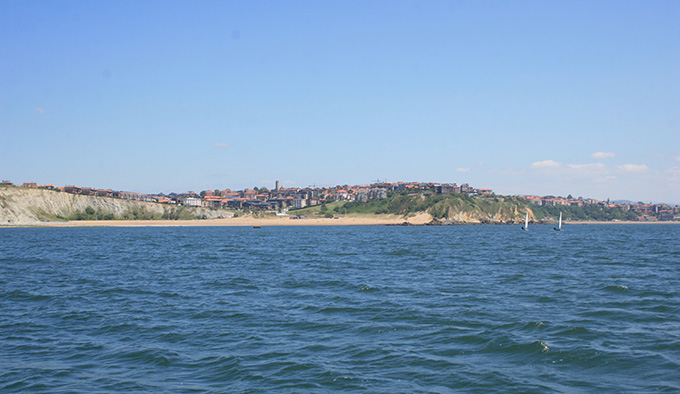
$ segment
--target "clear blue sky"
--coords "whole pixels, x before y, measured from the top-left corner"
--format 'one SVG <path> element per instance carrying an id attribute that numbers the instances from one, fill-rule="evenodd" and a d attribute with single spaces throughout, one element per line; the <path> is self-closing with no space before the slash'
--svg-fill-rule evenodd
<path id="1" fill-rule="evenodd" d="M 0 1 L 0 178 L 14 181 L 78 185 L 149 193 L 262 186 L 273 187 L 275 179 L 287 186 L 362 184 L 378 180 L 468 183 L 504 194 L 549 194 L 680 203 L 680 1 L 85 1 L 16 1 Z"/>

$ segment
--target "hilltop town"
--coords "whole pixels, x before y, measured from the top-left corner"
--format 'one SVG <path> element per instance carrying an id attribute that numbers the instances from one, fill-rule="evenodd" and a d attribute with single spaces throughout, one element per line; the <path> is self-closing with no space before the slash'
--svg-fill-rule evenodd
<path id="1" fill-rule="evenodd" d="M 134 201 L 151 202 L 176 206 L 196 207 L 268 212 L 272 213 L 281 212 L 334 202 L 365 202 L 376 199 L 386 199 L 389 192 L 396 192 L 429 195 L 457 194 L 483 198 L 495 195 L 492 189 L 474 188 L 468 184 L 421 182 L 378 182 L 367 185 L 339 185 L 332 187 L 284 187 L 277 181 L 272 190 L 265 187 L 239 190 L 224 189 L 206 190 L 199 192 L 189 191 L 181 193 L 157 194 L 148 194 L 70 185 L 63 186 L 41 185 L 34 182 L 25 182 L 17 187 L 52 190 L 71 194 L 115 198 Z M 644 203 L 603 201 L 590 198 L 572 197 L 522 195 L 516 197 L 524 199 L 533 206 L 542 207 L 560 206 L 567 207 L 600 207 L 635 213 L 638 221 L 663 221 L 680 220 L 680 207 L 676 205 Z M 15 186 L 11 181 L 3 180 L 0 186 Z"/>

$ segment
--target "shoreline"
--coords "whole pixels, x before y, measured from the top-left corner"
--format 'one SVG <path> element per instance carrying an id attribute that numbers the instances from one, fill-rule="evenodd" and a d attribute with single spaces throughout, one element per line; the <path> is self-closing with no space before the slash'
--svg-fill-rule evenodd
<path id="1" fill-rule="evenodd" d="M 89 227 L 240 227 L 295 226 L 375 226 L 414 225 L 426 225 L 432 221 L 432 217 L 428 214 L 419 214 L 412 217 L 404 218 L 403 216 L 387 215 L 365 216 L 347 216 L 335 218 L 317 218 L 295 219 L 288 217 L 277 217 L 255 218 L 251 216 L 232 218 L 193 220 L 90 220 L 59 222 L 42 222 L 18 224 L 1 224 L 0 228 L 35 227 L 64 228 Z M 612 224 L 680 224 L 680 221 L 649 221 L 645 222 L 633 221 L 572 221 L 563 223 L 563 225 Z M 463 223 L 454 225 L 520 225 L 518 224 L 498 224 Z M 535 223 L 532 225 L 555 225 L 552 223 Z"/>
<path id="2" fill-rule="evenodd" d="M 0 228 L 29 227 L 69 228 L 80 227 L 239 227 L 294 226 L 364 226 L 397 225 L 407 222 L 412 225 L 422 225 L 431 221 L 430 215 L 422 214 L 405 219 L 401 216 L 387 215 L 382 215 L 378 217 L 362 216 L 348 216 L 336 218 L 317 218 L 295 219 L 288 217 L 276 217 L 256 218 L 248 216 L 234 218 L 183 220 L 92 220 L 14 224 L 1 224 Z"/>

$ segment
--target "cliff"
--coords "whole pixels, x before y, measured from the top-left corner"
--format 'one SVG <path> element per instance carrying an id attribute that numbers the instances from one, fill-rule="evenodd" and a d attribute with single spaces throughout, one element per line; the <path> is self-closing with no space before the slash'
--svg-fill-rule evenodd
<path id="1" fill-rule="evenodd" d="M 290 211 L 299 215 L 336 215 L 341 216 L 346 214 L 381 215 L 399 215 L 405 218 L 420 214 L 430 215 L 433 219 L 432 224 L 476 224 L 497 223 L 501 224 L 524 223 L 525 214 L 529 212 L 529 219 L 533 222 L 538 220 L 529 204 L 523 199 L 505 196 L 481 196 L 473 197 L 461 194 L 427 195 L 416 193 L 411 194 L 399 192 L 389 193 L 388 198 L 371 200 L 364 202 L 335 202 L 323 207 L 317 206 Z"/>
<path id="2" fill-rule="evenodd" d="M 0 188 L 0 224 L 36 224 L 73 219 L 87 215 L 110 219 L 144 219 L 159 218 L 182 219 L 231 217 L 231 213 L 224 210 L 188 207 L 177 207 L 171 205 L 103 197 L 77 195 L 50 190 L 36 189 L 9 186 Z"/>

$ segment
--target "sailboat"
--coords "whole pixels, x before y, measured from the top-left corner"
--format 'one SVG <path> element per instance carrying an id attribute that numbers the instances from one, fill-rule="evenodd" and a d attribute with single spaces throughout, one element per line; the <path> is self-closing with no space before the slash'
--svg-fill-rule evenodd
<path id="1" fill-rule="evenodd" d="M 562 213 L 560 212 L 559 222 L 558 223 L 558 227 L 553 229 L 556 231 L 561 231 L 562 223 Z"/>
<path id="2" fill-rule="evenodd" d="M 524 227 L 520 228 L 523 229 L 521 230 L 528 231 L 528 211 L 526 214 L 525 223 Z"/>

